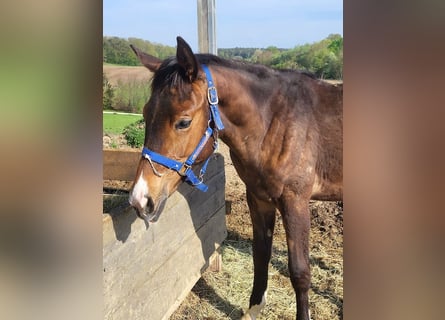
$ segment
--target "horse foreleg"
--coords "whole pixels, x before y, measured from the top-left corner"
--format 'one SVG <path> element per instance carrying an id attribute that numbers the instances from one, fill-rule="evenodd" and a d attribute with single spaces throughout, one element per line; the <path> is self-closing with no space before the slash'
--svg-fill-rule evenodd
<path id="1" fill-rule="evenodd" d="M 288 246 L 288 265 L 292 284 L 296 294 L 297 308 L 296 320 L 310 320 L 308 294 L 310 286 L 309 246 L 310 218 L 310 213 L 308 205 L 308 201 L 303 202 L 289 199 L 283 201 L 281 210 Z"/>
<path id="2" fill-rule="evenodd" d="M 255 320 L 258 315 L 266 303 L 266 295 L 268 276 L 268 267 L 271 256 L 272 241 L 275 223 L 275 206 L 271 203 L 260 200 L 247 190 L 247 201 L 249 206 L 253 228 L 253 250 L 254 272 L 254 280 L 252 292 L 249 305 L 249 309 L 242 318 L 242 320 Z"/>

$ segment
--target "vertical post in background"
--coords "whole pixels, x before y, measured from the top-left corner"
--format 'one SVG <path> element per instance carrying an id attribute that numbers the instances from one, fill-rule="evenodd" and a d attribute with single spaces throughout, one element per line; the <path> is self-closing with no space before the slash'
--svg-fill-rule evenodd
<path id="1" fill-rule="evenodd" d="M 198 0 L 197 3 L 198 29 L 198 33 L 199 53 L 209 53 L 217 55 L 216 34 L 216 11 L 215 0 Z"/>

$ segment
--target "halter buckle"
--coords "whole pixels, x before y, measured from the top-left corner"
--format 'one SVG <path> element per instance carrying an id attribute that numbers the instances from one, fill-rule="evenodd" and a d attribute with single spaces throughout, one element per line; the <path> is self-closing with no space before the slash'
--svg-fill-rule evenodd
<path id="1" fill-rule="evenodd" d="M 208 100 L 210 104 L 214 105 L 219 103 L 219 101 L 217 91 L 215 86 L 212 86 L 208 88 Z"/>
<path id="2" fill-rule="evenodd" d="M 192 167 L 191 166 L 185 163 L 183 163 L 183 166 L 178 170 L 177 171 L 179 175 L 183 176 L 187 176 L 187 174 L 188 170 Z"/>

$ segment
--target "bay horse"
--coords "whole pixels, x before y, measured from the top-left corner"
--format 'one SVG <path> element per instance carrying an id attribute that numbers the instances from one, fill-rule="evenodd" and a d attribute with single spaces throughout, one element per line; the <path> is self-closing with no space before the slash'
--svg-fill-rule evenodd
<path id="1" fill-rule="evenodd" d="M 248 310 L 241 319 L 256 319 L 266 302 L 266 293 L 276 210 L 281 213 L 288 246 L 288 265 L 291 282 L 296 294 L 297 309 L 296 320 L 310 320 L 308 293 L 310 286 L 309 245 L 310 217 L 309 200 L 342 200 L 342 100 L 343 92 L 342 85 L 333 85 L 317 79 L 311 73 L 288 70 L 277 70 L 263 66 L 223 59 L 209 54 L 194 54 L 189 46 L 181 37 L 177 37 L 177 55 L 163 61 L 131 46 L 143 65 L 154 73 L 152 81 L 152 94 L 143 111 L 146 126 L 144 146 L 129 200 L 140 218 L 153 222 L 158 219 L 168 196 L 173 193 L 183 180 L 205 191 L 206 187 L 193 171 L 196 166 L 205 162 L 213 152 L 219 137 L 230 149 L 230 155 L 237 172 L 245 184 L 253 229 L 254 282 Z"/>

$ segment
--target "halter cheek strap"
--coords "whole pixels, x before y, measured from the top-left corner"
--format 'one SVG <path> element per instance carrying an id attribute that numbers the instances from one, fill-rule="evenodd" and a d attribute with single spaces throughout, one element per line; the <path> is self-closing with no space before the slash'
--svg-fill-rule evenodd
<path id="1" fill-rule="evenodd" d="M 213 146 L 213 153 L 216 149 L 218 143 L 217 139 L 218 135 L 218 131 L 224 129 L 218 108 L 218 96 L 210 71 L 206 65 L 201 65 L 206 75 L 208 87 L 208 98 L 210 111 L 209 116 L 208 126 L 197 146 L 190 156 L 183 162 L 182 162 L 169 158 L 144 147 L 142 151 L 142 156 L 147 159 L 152 167 L 155 174 L 161 176 L 154 167 L 153 162 L 161 165 L 176 172 L 180 175 L 184 177 L 186 182 L 200 190 L 205 192 L 209 189 L 203 182 L 203 175 L 205 174 L 210 157 L 205 162 L 201 169 L 198 178 L 191 168 L 206 144 L 212 135 L 215 134 L 215 142 Z M 209 125 L 213 122 L 215 128 L 213 130 Z"/>
<path id="2" fill-rule="evenodd" d="M 214 123 L 217 130 L 221 130 L 225 128 L 220 117 L 219 111 L 218 108 L 218 103 L 219 103 L 217 91 L 212 78 L 210 71 L 207 66 L 208 65 L 203 64 L 202 67 L 206 75 L 208 87 L 208 96 L 209 106 Z"/>

